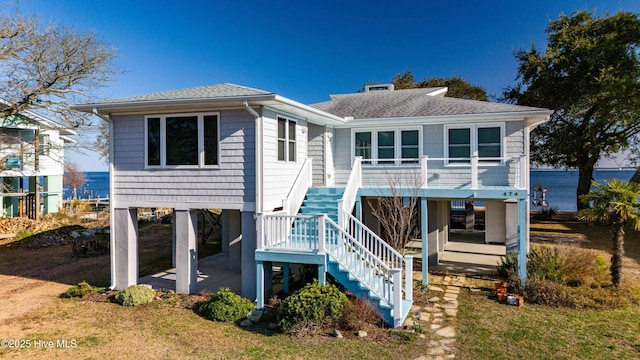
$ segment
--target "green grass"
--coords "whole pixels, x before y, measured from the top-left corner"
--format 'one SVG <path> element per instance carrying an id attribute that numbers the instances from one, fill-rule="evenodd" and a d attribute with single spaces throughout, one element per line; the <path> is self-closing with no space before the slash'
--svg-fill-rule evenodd
<path id="1" fill-rule="evenodd" d="M 640 307 L 637 306 L 614 310 L 590 310 L 555 308 L 527 304 L 521 308 L 502 304 L 488 298 L 488 293 L 474 293 L 462 292 L 458 316 L 458 359 L 636 359 L 640 358 Z"/>

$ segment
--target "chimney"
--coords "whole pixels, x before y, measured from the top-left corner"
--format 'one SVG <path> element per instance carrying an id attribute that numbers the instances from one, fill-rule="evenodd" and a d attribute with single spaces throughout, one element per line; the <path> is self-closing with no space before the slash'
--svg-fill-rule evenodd
<path id="1" fill-rule="evenodd" d="M 393 91 L 394 89 L 394 85 L 392 84 L 376 84 L 374 85 L 365 85 L 365 90 L 364 92 L 385 91 Z"/>

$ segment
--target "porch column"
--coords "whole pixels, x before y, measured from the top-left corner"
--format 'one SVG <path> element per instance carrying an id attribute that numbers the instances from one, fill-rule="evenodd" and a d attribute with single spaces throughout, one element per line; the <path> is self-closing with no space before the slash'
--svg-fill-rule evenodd
<path id="1" fill-rule="evenodd" d="M 507 200 L 505 203 L 505 238 L 506 252 L 507 254 L 514 253 L 518 253 L 518 215 L 518 205 L 517 201 Z"/>
<path id="2" fill-rule="evenodd" d="M 183 294 L 197 293 L 197 220 L 198 210 L 179 210 L 175 209 L 176 239 L 176 293 Z"/>
<path id="3" fill-rule="evenodd" d="M 527 250 L 528 246 L 527 242 L 527 199 L 518 199 L 518 217 L 517 221 L 518 225 L 518 254 L 519 274 L 522 284 L 524 284 L 526 280 L 527 276 L 526 266 L 527 258 Z"/>
<path id="4" fill-rule="evenodd" d="M 172 267 L 175 268 L 176 266 L 176 212 L 174 208 L 173 211 L 171 215 L 172 217 Z"/>
<path id="5" fill-rule="evenodd" d="M 62 205 L 63 187 L 63 178 L 62 174 L 57 176 L 44 176 L 44 214 L 54 213 L 58 212 Z"/>
<path id="6" fill-rule="evenodd" d="M 326 283 L 326 260 L 324 264 L 318 264 L 318 283 L 322 285 L 325 285 Z"/>
<path id="7" fill-rule="evenodd" d="M 257 234 L 256 221 L 254 218 L 254 212 L 250 211 L 243 211 L 241 214 L 241 240 L 239 243 L 241 247 L 241 290 L 241 296 L 251 299 L 256 299 L 256 284 L 257 274 L 255 256 L 255 252 L 257 244 Z"/>
<path id="8" fill-rule="evenodd" d="M 220 214 L 221 232 L 221 251 L 224 253 L 229 253 L 229 227 L 228 223 L 229 221 L 228 210 L 223 209 Z"/>
<path id="9" fill-rule="evenodd" d="M 228 258 L 230 271 L 240 273 L 242 270 L 241 262 L 244 257 L 243 252 L 242 240 L 244 233 L 243 222 L 245 218 L 241 218 L 241 212 L 237 210 L 226 210 L 227 214 L 226 217 L 227 223 L 222 225 L 224 229 L 225 225 L 228 229 L 226 233 L 227 237 L 228 238 L 221 240 L 228 243 L 228 250 L 229 256 Z M 255 255 L 252 253 L 248 259 L 254 260 Z M 255 223 L 255 219 L 251 221 Z M 254 233 L 256 231 L 254 227 Z"/>
<path id="10" fill-rule="evenodd" d="M 428 270 L 429 260 L 428 221 L 428 212 L 427 197 L 420 197 L 421 211 L 421 233 L 422 261 L 421 265 L 422 277 L 422 284 L 428 284 Z"/>
<path id="11" fill-rule="evenodd" d="M 440 237 L 439 233 L 440 229 L 438 220 L 441 215 L 439 207 L 441 208 L 439 201 L 427 201 L 428 216 L 426 217 L 427 221 L 427 225 L 428 243 L 427 248 L 428 260 L 427 262 L 429 266 L 437 266 L 439 262 Z"/>
<path id="12" fill-rule="evenodd" d="M 114 228 L 111 232 L 111 241 L 112 245 L 111 256 L 111 264 L 114 276 L 112 280 L 112 284 L 117 291 L 137 284 L 138 274 L 138 249 L 137 234 L 138 230 L 137 213 L 137 208 L 115 208 L 113 224 Z"/>

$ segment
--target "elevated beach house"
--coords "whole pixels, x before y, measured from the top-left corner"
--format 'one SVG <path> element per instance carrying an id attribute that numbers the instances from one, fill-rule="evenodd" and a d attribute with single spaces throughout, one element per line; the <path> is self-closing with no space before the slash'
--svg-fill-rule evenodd
<path id="1" fill-rule="evenodd" d="M 448 241 L 451 201 L 483 201 L 485 208 L 486 240 L 516 252 L 524 266 L 528 243 L 529 133 L 535 126 L 547 120 L 551 112 L 545 109 L 449 98 L 445 98 L 446 87 L 395 91 L 391 85 L 369 86 L 361 93 L 330 96 L 330 101 L 308 106 L 268 91 L 229 84 L 207 86 L 145 95 L 75 106 L 80 110 L 94 113 L 109 122 L 112 232 L 112 285 L 119 290 L 138 282 L 137 208 L 173 208 L 177 293 L 197 292 L 197 209 L 222 208 L 223 250 L 229 252 L 229 268 L 241 272 L 242 295 L 256 300 L 260 308 L 271 288 L 274 267 L 282 270 L 286 289 L 292 264 L 316 264 L 318 280 L 323 283 L 327 272 L 356 295 L 368 299 L 390 325 L 399 326 L 411 307 L 413 258 L 390 248 L 372 212 L 373 200 L 393 194 L 411 188 L 419 199 L 421 266 L 425 283 L 429 264 L 437 264 Z M 390 184 L 389 178 L 398 179 L 399 185 Z"/>
<path id="2" fill-rule="evenodd" d="M 67 129 L 53 121 L 37 113 L 30 111 L 23 111 L 12 116 L 0 117 L 0 176 L 2 180 L 2 190 L 0 194 L 2 202 L 0 213 L 2 217 L 28 216 L 34 220 L 41 214 L 57 213 L 62 205 L 63 191 L 64 156 L 64 145 L 76 142 L 70 136 L 77 135 L 75 131 Z M 0 100 L 0 106 L 6 104 Z"/>

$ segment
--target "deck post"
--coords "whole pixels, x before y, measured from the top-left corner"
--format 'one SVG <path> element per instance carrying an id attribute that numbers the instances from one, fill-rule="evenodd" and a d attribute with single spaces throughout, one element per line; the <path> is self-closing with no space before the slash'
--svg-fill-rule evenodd
<path id="1" fill-rule="evenodd" d="M 422 275 L 422 284 L 428 284 L 428 276 L 429 254 L 429 243 L 428 238 L 429 234 L 428 229 L 428 206 L 426 197 L 420 197 L 421 205 L 421 227 L 422 257 L 421 269 Z"/>
<path id="2" fill-rule="evenodd" d="M 259 213 L 256 214 L 257 240 L 257 245 L 256 243 L 257 250 L 263 250 L 265 246 L 264 235 L 264 221 L 263 214 Z"/>
<path id="3" fill-rule="evenodd" d="M 518 217 L 517 221 L 518 225 L 518 251 L 517 255 L 519 268 L 518 270 L 521 281 L 523 286 L 527 279 L 527 249 L 528 251 L 527 242 L 527 220 L 526 211 L 527 199 L 518 199 Z"/>
<path id="4" fill-rule="evenodd" d="M 112 285 L 116 290 L 120 290 L 132 285 L 137 284 L 138 274 L 138 233 L 137 208 L 114 208 L 114 231 L 111 232 L 111 243 L 112 247 L 111 254 L 111 264 L 113 271 Z"/>
<path id="5" fill-rule="evenodd" d="M 256 309 L 264 309 L 264 297 L 265 299 L 264 286 L 265 279 L 264 272 L 264 262 L 260 260 L 256 260 Z"/>
<path id="6" fill-rule="evenodd" d="M 394 327 L 400 327 L 402 320 L 402 269 L 395 268 L 390 270 L 392 276 L 393 286 L 393 303 L 394 323 Z"/>
<path id="7" fill-rule="evenodd" d="M 283 293 L 288 294 L 289 294 L 289 290 L 290 272 L 290 264 L 288 263 L 283 263 L 283 268 L 282 266 L 283 274 Z"/>
<path id="8" fill-rule="evenodd" d="M 427 188 L 428 186 L 428 177 L 427 179 L 428 173 L 428 156 L 426 155 L 422 155 L 420 159 L 421 175 L 422 184 L 421 185 L 422 188 Z"/>
<path id="9" fill-rule="evenodd" d="M 413 296 L 413 255 L 404 255 L 405 263 L 405 267 L 406 265 L 405 272 L 405 299 L 411 301 Z"/>
<path id="10" fill-rule="evenodd" d="M 474 189 L 478 189 L 478 167 L 479 159 L 478 154 L 474 153 L 471 158 L 471 188 Z"/>
<path id="11" fill-rule="evenodd" d="M 326 215 L 322 214 L 318 214 L 320 215 L 317 215 L 318 227 L 318 254 L 324 254 L 325 252 L 326 231 L 325 230 L 325 219 Z"/>

